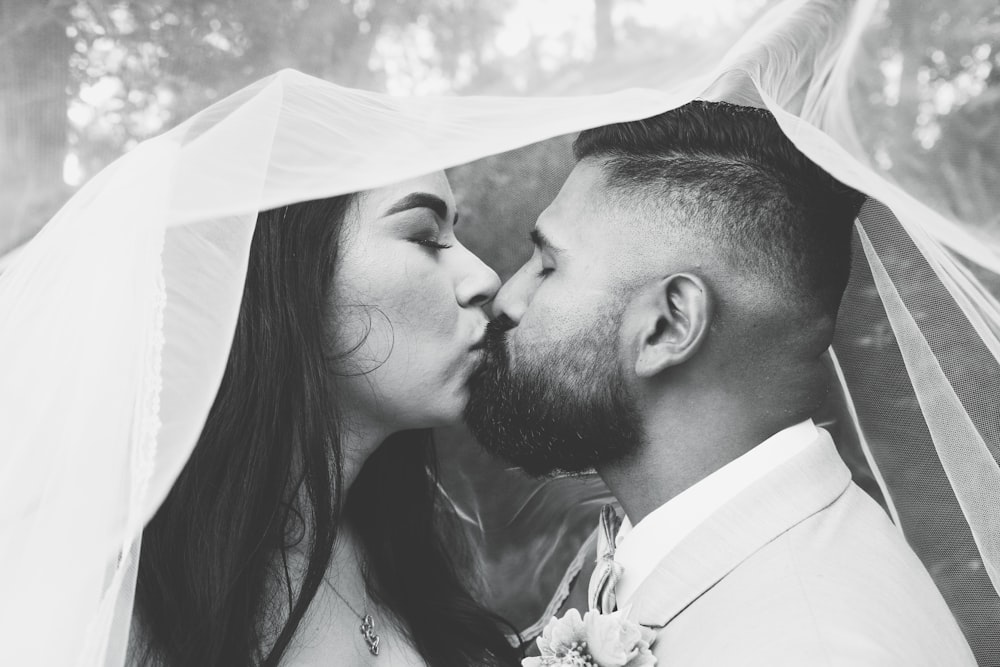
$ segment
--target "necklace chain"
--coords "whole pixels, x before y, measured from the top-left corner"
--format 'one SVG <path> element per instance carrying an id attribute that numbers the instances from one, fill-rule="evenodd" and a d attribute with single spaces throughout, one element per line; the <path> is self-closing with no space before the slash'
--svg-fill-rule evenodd
<path id="1" fill-rule="evenodd" d="M 328 581 L 324 580 L 337 597 L 347 606 L 350 611 L 363 621 L 359 627 L 360 631 L 371 654 L 377 657 L 379 653 L 381 639 L 375 630 L 375 625 L 373 616 L 367 612 L 367 594 L 366 597 L 365 614 L 361 614 L 357 612 L 347 599 Z"/>

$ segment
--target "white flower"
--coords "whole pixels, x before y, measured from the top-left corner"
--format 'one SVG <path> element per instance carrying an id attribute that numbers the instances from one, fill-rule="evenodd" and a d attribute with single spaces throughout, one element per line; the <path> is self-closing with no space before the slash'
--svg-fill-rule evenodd
<path id="1" fill-rule="evenodd" d="M 655 638 L 655 633 L 626 618 L 625 612 L 620 611 L 609 614 L 601 614 L 595 611 L 587 612 L 582 618 L 577 610 L 571 609 L 561 619 L 553 618 L 546 626 L 536 643 L 541 653 L 540 657 L 527 658 L 522 661 L 522 667 L 651 667 L 656 664 L 656 658 L 650 651 L 650 646 Z"/>
<path id="2" fill-rule="evenodd" d="M 553 617 L 545 627 L 541 636 L 537 638 L 536 642 L 542 656 L 522 659 L 522 667 L 572 666 L 589 667 L 595 664 L 589 660 L 586 649 L 585 626 L 578 610 L 572 608 L 560 619 Z"/>
<path id="3" fill-rule="evenodd" d="M 590 654 L 596 663 L 602 667 L 648 667 L 656 664 L 656 658 L 650 651 L 650 646 L 655 638 L 655 632 L 627 619 L 624 612 L 620 610 L 609 614 L 601 614 L 589 611 L 584 618 L 585 631 Z"/>

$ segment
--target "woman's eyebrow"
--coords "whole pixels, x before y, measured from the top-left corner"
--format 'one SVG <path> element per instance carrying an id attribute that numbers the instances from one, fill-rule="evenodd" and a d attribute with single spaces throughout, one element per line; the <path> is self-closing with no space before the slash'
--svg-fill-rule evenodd
<path id="1" fill-rule="evenodd" d="M 448 205 L 444 200 L 437 196 L 429 193 L 419 192 L 414 192 L 403 197 L 390 206 L 384 214 L 386 216 L 417 208 L 427 208 L 431 210 L 441 219 L 447 219 L 448 211 Z"/>

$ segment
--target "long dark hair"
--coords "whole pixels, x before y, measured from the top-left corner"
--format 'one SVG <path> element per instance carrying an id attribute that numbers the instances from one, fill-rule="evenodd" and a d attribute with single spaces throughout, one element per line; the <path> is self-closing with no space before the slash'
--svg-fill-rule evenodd
<path id="1" fill-rule="evenodd" d="M 328 344 L 332 316 L 327 307 L 345 216 L 354 196 L 348 195 L 294 204 L 260 213 L 251 246 L 246 282 L 235 334 L 223 380 L 195 449 L 160 509 L 144 530 L 136 594 L 137 619 L 143 646 L 137 654 L 140 663 L 170 665 L 278 665 L 324 578 L 341 522 L 348 519 L 360 535 L 366 556 L 366 581 L 371 598 L 379 600 L 402 624 L 419 652 L 430 665 L 517 664 L 518 655 L 502 635 L 503 623 L 474 599 L 459 572 L 467 550 L 453 513 L 438 493 L 434 446 L 430 431 L 402 432 L 391 437 L 367 461 L 346 497 L 342 490 L 341 427 Z M 305 568 L 293 578 L 286 558 L 290 550 L 304 544 Z"/>

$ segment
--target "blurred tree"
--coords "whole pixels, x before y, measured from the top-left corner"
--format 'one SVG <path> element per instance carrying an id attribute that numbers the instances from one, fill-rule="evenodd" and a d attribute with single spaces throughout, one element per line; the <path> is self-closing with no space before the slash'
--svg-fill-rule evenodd
<path id="1" fill-rule="evenodd" d="M 865 35 L 866 55 L 858 60 L 851 101 L 862 144 L 877 167 L 925 204 L 962 223 L 995 248 L 1000 246 L 1000 212 L 993 189 L 1000 180 L 1000 5 L 974 0 L 926 0 L 920 3 L 891 0 L 882 3 L 880 16 Z M 848 352 L 843 358 L 846 375 L 879 396 L 854 395 L 861 423 L 872 450 L 893 453 L 903 441 L 911 446 L 882 471 L 899 488 L 927 489 L 930 481 L 944 476 L 935 457 L 919 455 L 921 443 L 929 445 L 931 438 L 879 296 L 874 289 L 845 298 L 846 307 L 865 310 L 868 325 L 849 332 L 838 327 L 838 348 Z M 917 248 L 897 234 L 882 251 L 882 262 L 891 276 L 908 276 L 900 293 L 955 387 L 958 396 L 993 452 L 997 451 L 1000 418 L 992 406 L 982 406 L 983 388 L 1000 384 L 1000 370 L 961 314 L 944 312 L 930 305 L 945 289 Z M 971 643 L 981 664 L 1000 664 L 1000 645 L 994 632 L 1000 619 L 1000 607 L 982 602 L 981 591 L 990 589 L 981 558 L 958 533 L 957 511 L 944 493 L 896 499 L 910 541 L 928 568 Z M 994 294 L 1000 294 L 998 275 L 969 263 L 970 268 Z M 883 404 L 891 399 L 896 418 L 865 407 Z M 863 363 L 851 363 L 850 350 L 864 351 Z M 942 535 L 954 535 L 954 542 L 941 540 Z"/>
<path id="2" fill-rule="evenodd" d="M 595 61 L 605 60 L 613 56 L 616 44 L 614 25 L 612 18 L 613 14 L 613 0 L 594 0 L 594 8 Z"/>
<path id="3" fill-rule="evenodd" d="M 69 1 L 6 0 L 0 4 L 0 213 L 0 253 L 25 240 L 35 231 L 39 221 L 51 216 L 67 194 L 62 172 L 67 139 L 68 65 L 73 43 L 66 36 L 66 26 L 69 21 Z"/>
<path id="4" fill-rule="evenodd" d="M 286 66 L 348 86 L 385 91 L 389 69 L 395 65 L 379 57 L 379 45 L 398 45 L 405 51 L 404 56 L 448 79 L 457 78 L 500 24 L 506 1 L 484 5 L 466 0 L 436 0 L 421 3 L 368 0 L 261 0 L 251 3 L 234 0 L 161 0 L 154 2 L 127 0 L 111 3 L 79 1 L 74 9 L 77 49 L 81 56 L 73 62 L 74 80 L 82 89 L 116 78 L 120 83 L 113 96 L 122 111 L 123 133 L 135 141 L 160 132 L 229 93 Z M 88 128 L 80 128 L 80 146 L 110 142 L 120 151 L 123 137 L 88 136 Z M 106 162 L 99 154 L 97 164 Z"/>
<path id="5" fill-rule="evenodd" d="M 860 61 L 875 66 L 858 70 L 856 94 L 853 100 L 856 118 L 864 119 L 861 138 L 878 166 L 933 208 L 972 225 L 995 240 L 1000 239 L 1000 217 L 992 190 L 1000 179 L 1000 5 L 973 0 L 930 0 L 919 3 L 894 0 L 884 3 L 878 22 L 869 29 L 866 40 L 869 57 Z"/>
<path id="6" fill-rule="evenodd" d="M 0 210 L 5 211 L 0 230 L 0 254 L 33 235 L 71 191 L 63 181 L 64 162 L 70 154 L 69 181 L 76 186 L 138 142 L 159 133 L 224 96 L 280 68 L 291 67 L 347 86 L 386 90 L 394 73 L 399 80 L 409 73 L 413 82 L 436 78 L 453 86 L 472 79 L 511 0 L 483 4 L 469 0 L 431 0 L 419 3 L 394 0 L 258 0 L 252 3 L 238 0 L 6 0 L 0 4 L 0 142 Z"/>

